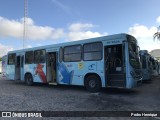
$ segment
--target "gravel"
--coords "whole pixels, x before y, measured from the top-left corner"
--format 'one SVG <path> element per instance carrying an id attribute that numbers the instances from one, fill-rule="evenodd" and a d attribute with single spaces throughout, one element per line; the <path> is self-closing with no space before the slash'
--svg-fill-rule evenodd
<path id="1" fill-rule="evenodd" d="M 45 84 L 36 84 L 33 86 L 26 86 L 23 82 L 19 81 L 15 81 L 0 79 L 0 110 L 3 111 L 156 111 L 160 110 L 160 77 L 153 77 L 152 81 L 144 83 L 142 86 L 130 90 L 128 89 L 120 89 L 110 88 L 102 89 L 102 91 L 98 93 L 89 93 L 84 87 L 74 86 L 66 86 L 64 85 L 52 86 Z M 56 118 L 56 120 L 81 119 L 97 120 L 106 119 L 102 117 L 91 118 L 83 117 L 79 118 L 61 117 Z M 125 119 L 123 118 L 117 118 L 109 117 L 108 120 L 119 119 Z M 150 120 L 151 118 L 139 118 L 144 119 Z M 138 118 L 130 118 L 134 120 Z M 160 118 L 152 118 L 153 119 L 160 119 Z M 51 119 L 53 118 L 45 118 L 47 119 Z"/>

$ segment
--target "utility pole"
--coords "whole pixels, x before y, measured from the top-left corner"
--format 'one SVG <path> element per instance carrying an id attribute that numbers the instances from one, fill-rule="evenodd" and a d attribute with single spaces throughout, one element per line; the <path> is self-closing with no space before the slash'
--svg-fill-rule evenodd
<path id="1" fill-rule="evenodd" d="M 26 27 L 27 20 L 28 16 L 28 0 L 24 0 L 24 23 L 23 36 L 23 50 L 25 47 L 25 41 L 27 36 Z"/>

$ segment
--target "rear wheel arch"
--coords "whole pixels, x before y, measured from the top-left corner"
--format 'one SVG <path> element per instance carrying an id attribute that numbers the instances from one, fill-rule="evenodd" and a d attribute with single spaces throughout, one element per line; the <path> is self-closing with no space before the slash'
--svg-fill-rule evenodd
<path id="1" fill-rule="evenodd" d="M 25 83 L 30 86 L 33 85 L 33 77 L 31 73 L 30 72 L 26 72 L 28 73 L 25 73 Z"/>
<path id="2" fill-rule="evenodd" d="M 84 85 L 88 91 L 92 92 L 96 92 L 100 91 L 101 87 L 102 89 L 102 84 L 100 76 L 96 73 L 89 73 L 85 75 L 84 78 Z"/>

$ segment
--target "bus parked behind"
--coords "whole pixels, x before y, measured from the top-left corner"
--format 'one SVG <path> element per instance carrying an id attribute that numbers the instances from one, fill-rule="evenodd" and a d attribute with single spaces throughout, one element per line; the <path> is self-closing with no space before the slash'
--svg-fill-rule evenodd
<path id="1" fill-rule="evenodd" d="M 152 71 L 151 66 L 150 55 L 147 50 L 140 50 L 140 55 L 142 67 L 142 71 L 143 75 L 142 80 L 151 80 L 151 75 Z"/>

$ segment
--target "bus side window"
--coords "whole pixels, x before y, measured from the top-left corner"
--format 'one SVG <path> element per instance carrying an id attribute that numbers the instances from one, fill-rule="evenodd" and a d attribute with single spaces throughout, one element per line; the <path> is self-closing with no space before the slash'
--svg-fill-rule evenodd
<path id="1" fill-rule="evenodd" d="M 20 67 L 20 56 L 17 56 L 16 59 L 16 67 Z"/>
<path id="2" fill-rule="evenodd" d="M 62 62 L 63 60 L 63 49 L 64 48 L 60 47 L 59 52 L 59 61 Z"/>
<path id="3" fill-rule="evenodd" d="M 25 55 L 21 56 L 21 68 L 25 67 L 24 66 L 24 56 Z"/>
<path id="4" fill-rule="evenodd" d="M 80 45 L 74 45 L 72 46 L 68 46 L 64 47 L 64 55 L 63 53 L 64 56 L 63 57 L 65 62 L 76 62 L 81 61 L 82 55 L 82 46 Z"/>
<path id="5" fill-rule="evenodd" d="M 33 62 L 33 51 L 29 51 L 25 53 L 25 64 L 32 64 Z"/>
<path id="6" fill-rule="evenodd" d="M 13 54 L 9 54 L 8 57 L 8 65 L 14 65 L 15 64 L 16 54 L 14 52 Z"/>
<path id="7" fill-rule="evenodd" d="M 45 63 L 45 50 L 38 50 L 34 51 L 34 56 L 35 54 L 34 59 L 34 63 L 38 64 L 39 63 Z"/>
<path id="8" fill-rule="evenodd" d="M 84 44 L 83 49 L 83 57 L 84 61 L 95 61 L 103 59 L 102 58 L 102 53 L 103 55 L 102 51 L 103 53 L 102 49 L 103 51 L 102 47 L 103 49 L 103 44 L 100 42 L 95 42 L 93 43 L 88 43 Z"/>

